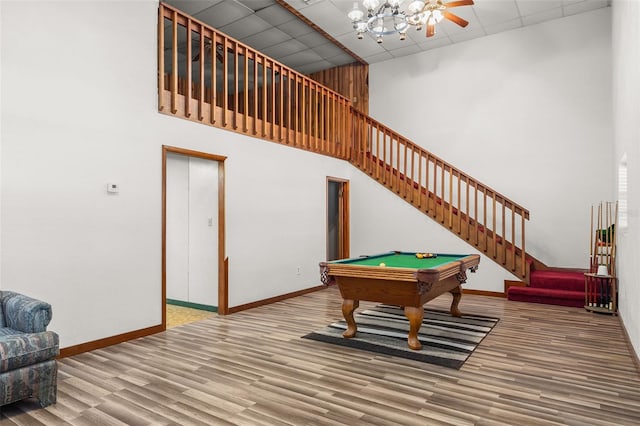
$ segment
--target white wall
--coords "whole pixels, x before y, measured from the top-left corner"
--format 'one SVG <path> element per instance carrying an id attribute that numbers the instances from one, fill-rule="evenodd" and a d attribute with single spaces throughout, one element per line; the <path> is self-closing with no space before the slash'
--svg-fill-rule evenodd
<path id="1" fill-rule="evenodd" d="M 527 224 L 527 251 L 549 266 L 588 267 L 590 205 L 599 201 L 612 199 L 611 52 L 610 7 L 595 11 L 489 36 L 370 66 L 370 110 L 372 116 L 473 176 L 531 211 L 531 219 Z"/>
<path id="2" fill-rule="evenodd" d="M 21 291 L 52 303 L 54 315 L 50 328 L 60 333 L 62 348 L 159 324 L 161 320 L 161 146 L 165 144 L 226 156 L 227 254 L 229 258 L 229 305 L 234 306 L 303 289 L 319 284 L 318 262 L 325 257 L 326 175 L 348 178 L 353 169 L 347 163 L 159 114 L 157 110 L 156 69 L 156 31 L 157 1 L 123 2 L 9 2 L 2 2 L 2 179 L 2 288 Z M 107 196 L 106 182 L 118 182 L 121 191 L 115 196 Z M 303 273 L 295 275 L 298 265 Z"/>
<path id="3" fill-rule="evenodd" d="M 633 344 L 636 354 L 640 354 L 640 285 L 638 279 L 640 275 L 640 220 L 640 189 L 638 185 L 640 178 L 640 91 L 640 2 L 628 0 L 615 0 L 612 5 L 613 49 L 613 102 L 615 154 L 613 159 L 615 167 L 625 152 L 627 156 L 628 172 L 628 196 L 629 216 L 628 229 L 618 233 L 618 261 L 617 269 L 619 277 L 619 307 L 620 315 Z"/>

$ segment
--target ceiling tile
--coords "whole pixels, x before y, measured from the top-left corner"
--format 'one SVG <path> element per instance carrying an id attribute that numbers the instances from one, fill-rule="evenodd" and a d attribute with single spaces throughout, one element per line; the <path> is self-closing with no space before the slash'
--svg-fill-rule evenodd
<path id="1" fill-rule="evenodd" d="M 608 6 L 607 0 L 586 0 L 580 3 L 568 4 L 563 7 L 564 11 L 564 15 L 567 16 L 585 12 Z"/>
<path id="2" fill-rule="evenodd" d="M 173 6 L 183 12 L 191 16 L 193 16 L 197 13 L 209 8 L 224 0 L 168 0 L 167 3 Z"/>
<path id="3" fill-rule="evenodd" d="M 353 9 L 353 4 L 357 2 L 360 9 L 364 10 L 361 0 L 329 0 L 333 5 L 333 6 L 341 12 L 341 16 L 344 16 L 347 20 L 347 13 Z M 405 0 L 406 4 L 411 3 L 407 0 Z"/>
<path id="4" fill-rule="evenodd" d="M 323 57 L 326 58 L 337 55 L 343 49 L 341 49 L 334 44 L 330 42 L 325 43 L 325 44 L 312 48 L 314 51 Z"/>
<path id="5" fill-rule="evenodd" d="M 297 40 L 291 39 L 264 49 L 260 52 L 271 57 L 284 57 L 301 51 L 308 50 L 307 46 Z"/>
<path id="6" fill-rule="evenodd" d="M 489 25 L 484 26 L 484 29 L 487 35 L 493 34 L 510 30 L 522 27 L 523 25 L 521 18 L 517 18 L 509 21 L 500 22 L 495 24 Z"/>
<path id="7" fill-rule="evenodd" d="M 264 31 L 272 27 L 269 23 L 254 14 L 252 14 L 219 28 L 219 30 L 230 36 L 239 40 Z"/>
<path id="8" fill-rule="evenodd" d="M 225 1 L 223 1 L 195 15 L 194 17 L 216 28 L 219 28 L 249 15 L 253 13 L 253 11 L 240 3 Z"/>
<path id="9" fill-rule="evenodd" d="M 368 34 L 365 35 L 363 39 L 357 39 L 356 34 L 347 34 L 335 38 L 343 45 L 361 57 L 368 56 L 383 52 L 384 48 L 374 41 L 376 40 Z"/>
<path id="10" fill-rule="evenodd" d="M 296 39 L 304 43 L 310 47 L 315 47 L 323 44 L 327 42 L 327 38 L 320 34 L 316 32 L 312 32 L 301 36 L 297 36 Z"/>
<path id="11" fill-rule="evenodd" d="M 321 61 L 323 58 L 315 52 L 309 50 L 305 50 L 280 58 L 281 62 L 291 67 L 299 67 L 306 64 L 309 64 Z"/>
<path id="12" fill-rule="evenodd" d="M 382 46 L 385 50 L 390 51 L 407 47 L 407 46 L 416 44 L 414 40 L 408 37 L 407 36 L 405 40 L 401 40 L 397 34 L 394 35 L 385 36 L 383 41 Z"/>
<path id="13" fill-rule="evenodd" d="M 297 38 L 306 34 L 312 33 L 317 34 L 312 28 L 301 20 L 296 19 L 279 25 L 276 27 L 288 34 L 294 38 Z M 323 40 L 327 41 L 327 39 L 323 36 L 321 36 Z"/>
<path id="14" fill-rule="evenodd" d="M 276 45 L 292 38 L 275 27 L 269 29 L 241 40 L 241 41 L 257 50 L 261 51 L 269 47 Z"/>
<path id="15" fill-rule="evenodd" d="M 454 43 L 458 43 L 476 38 L 481 37 L 485 34 L 483 28 L 479 28 L 475 29 L 467 29 L 466 31 L 458 32 L 449 35 L 449 37 Z"/>
<path id="16" fill-rule="evenodd" d="M 426 33 L 426 27 L 423 27 L 421 30 L 411 29 L 407 32 L 407 36 L 415 42 L 418 43 L 422 43 L 427 40 Z M 431 39 L 443 37 L 447 37 L 446 33 L 442 31 L 437 31 L 435 35 L 428 38 Z"/>
<path id="17" fill-rule="evenodd" d="M 313 63 L 305 64 L 298 67 L 298 71 L 304 74 L 310 74 L 314 72 L 319 71 L 326 69 L 332 68 L 333 64 L 325 60 L 323 60 Z"/>
<path id="18" fill-rule="evenodd" d="M 364 57 L 365 60 L 370 63 L 374 63 L 381 62 L 387 60 L 394 59 L 394 58 L 389 52 L 385 51 L 374 55 Z"/>
<path id="19" fill-rule="evenodd" d="M 425 43 L 419 43 L 419 45 L 424 51 L 434 49 L 452 44 L 452 41 L 447 37 L 443 37 L 439 38 L 429 37 Z"/>
<path id="20" fill-rule="evenodd" d="M 323 0 L 314 0 L 310 1 L 296 0 L 285 0 L 289 5 L 298 10 L 308 7 L 313 4 L 317 3 L 320 1 L 325 1 Z"/>
<path id="21" fill-rule="evenodd" d="M 257 11 L 256 14 L 265 20 L 271 23 L 272 26 L 277 26 L 282 24 L 293 20 L 297 20 L 296 16 L 291 13 L 277 4 L 273 4 L 273 5 L 262 9 Z"/>
<path id="22" fill-rule="evenodd" d="M 344 14 L 330 2 L 325 0 L 300 10 L 301 13 L 312 22 L 330 34 L 343 34 L 352 30 L 352 26 L 351 22 L 345 14 Z"/>
<path id="23" fill-rule="evenodd" d="M 558 7 L 557 8 L 545 10 L 541 12 L 534 14 L 522 17 L 523 25 L 532 25 L 536 24 L 553 19 L 562 18 L 562 8 Z"/>
<path id="24" fill-rule="evenodd" d="M 394 57 L 401 57 L 411 55 L 419 52 L 423 50 L 416 44 L 412 44 L 398 49 L 396 49 L 390 52 Z"/>
<path id="25" fill-rule="evenodd" d="M 519 18 L 519 11 L 515 0 L 485 0 L 481 1 L 477 1 L 472 7 L 482 26 L 487 26 Z M 454 9 L 453 12 L 457 14 L 457 11 L 461 9 Z"/>
<path id="26" fill-rule="evenodd" d="M 471 7 L 457 7 L 452 13 L 469 22 L 469 23 L 466 27 L 462 27 L 452 22 L 447 19 L 443 19 L 436 27 L 436 32 L 438 26 L 443 26 L 448 34 L 450 35 L 457 32 L 467 32 L 470 30 L 474 30 L 482 27 L 474 11 Z"/>
<path id="27" fill-rule="evenodd" d="M 258 11 L 264 8 L 271 6 L 275 4 L 275 0 L 234 0 L 241 3 L 255 11 Z"/>
<path id="28" fill-rule="evenodd" d="M 545 11 L 549 9 L 553 9 L 562 6 L 562 0 L 517 0 L 518 7 L 522 16 L 533 15 Z"/>
<path id="29" fill-rule="evenodd" d="M 340 65 L 349 64 L 357 61 L 352 57 L 352 56 L 345 52 L 341 50 L 342 51 L 338 54 L 334 56 L 327 58 L 327 60 L 335 64 L 336 65 Z"/>

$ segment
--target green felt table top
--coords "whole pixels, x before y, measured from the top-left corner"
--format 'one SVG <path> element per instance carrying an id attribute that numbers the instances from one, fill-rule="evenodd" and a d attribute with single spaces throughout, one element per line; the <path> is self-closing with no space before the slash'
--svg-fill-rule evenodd
<path id="1" fill-rule="evenodd" d="M 387 267 L 422 269 L 430 269 L 438 267 L 450 262 L 459 260 L 469 255 L 443 254 L 437 254 L 437 257 L 420 259 L 416 257 L 414 252 L 390 252 L 366 257 L 346 259 L 335 261 L 330 263 L 348 264 L 366 266 L 379 266 L 382 262 Z"/>

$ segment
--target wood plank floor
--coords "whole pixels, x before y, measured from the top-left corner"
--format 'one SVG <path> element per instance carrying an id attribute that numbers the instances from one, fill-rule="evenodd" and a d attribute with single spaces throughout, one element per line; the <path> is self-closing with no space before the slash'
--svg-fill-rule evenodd
<path id="1" fill-rule="evenodd" d="M 215 317 L 167 330 L 167 332 L 60 360 L 58 404 L 41 410 L 30 400 L 3 407 L 0 417 L 1 425 L 231 425 L 632 425 L 640 425 L 640 380 L 617 317 L 589 313 L 581 309 L 520 303 L 482 296 L 464 295 L 460 307 L 465 312 L 501 317 L 498 324 L 459 371 L 340 347 L 299 338 L 341 317 L 339 292 L 334 288 L 328 289 L 225 317 Z M 448 308 L 449 294 L 428 303 L 433 307 Z M 362 301 L 361 308 L 372 305 Z"/>

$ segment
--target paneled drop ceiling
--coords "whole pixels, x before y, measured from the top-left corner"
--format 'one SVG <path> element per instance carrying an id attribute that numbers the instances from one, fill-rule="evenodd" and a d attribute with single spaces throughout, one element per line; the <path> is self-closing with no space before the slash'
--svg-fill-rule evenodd
<path id="1" fill-rule="evenodd" d="M 497 33 L 610 6 L 611 0 L 475 0 L 475 5 L 458 7 L 451 11 L 470 22 L 466 29 L 444 20 L 436 26 L 436 36 L 426 38 L 423 32 L 411 30 L 403 42 L 396 36 L 387 36 L 382 44 L 376 43 L 375 39 L 368 35 L 358 41 L 346 14 L 353 6 L 354 0 L 280 0 L 290 5 L 291 11 L 279 4 L 277 0 L 168 0 L 167 3 L 246 44 L 305 74 L 354 62 L 359 58 L 370 64 L 404 56 Z M 331 36 L 328 38 L 296 16 L 296 11 Z"/>

